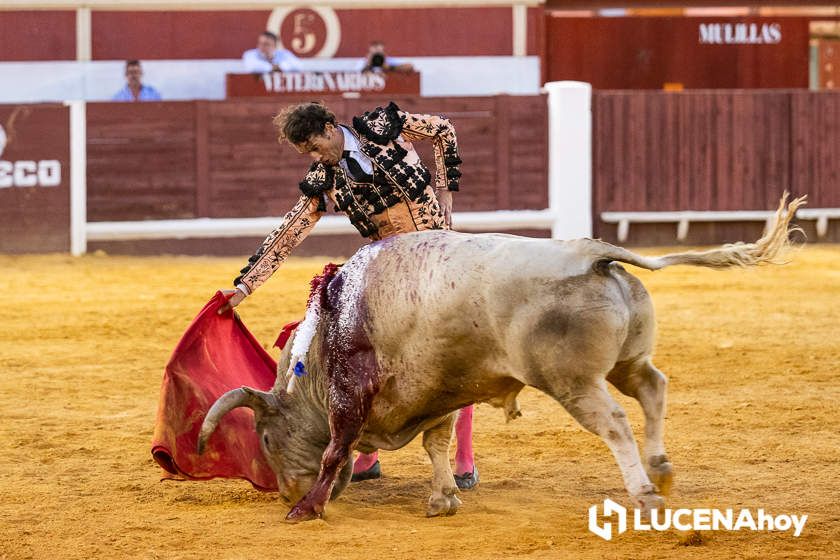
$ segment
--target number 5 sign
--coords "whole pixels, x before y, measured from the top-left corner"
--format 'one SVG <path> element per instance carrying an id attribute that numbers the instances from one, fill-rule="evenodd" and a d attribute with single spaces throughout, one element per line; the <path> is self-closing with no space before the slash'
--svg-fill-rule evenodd
<path id="1" fill-rule="evenodd" d="M 266 29 L 276 34 L 280 40 L 281 45 L 300 57 L 311 57 L 328 58 L 334 56 L 338 49 L 341 38 L 341 28 L 339 20 L 334 10 L 328 7 L 301 8 L 297 7 L 274 8 L 268 20 Z"/>

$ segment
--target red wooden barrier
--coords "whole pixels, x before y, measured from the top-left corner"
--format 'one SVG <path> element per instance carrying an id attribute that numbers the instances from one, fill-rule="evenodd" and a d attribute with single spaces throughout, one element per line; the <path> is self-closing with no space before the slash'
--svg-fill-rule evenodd
<path id="1" fill-rule="evenodd" d="M 285 103 L 308 100 L 309 96 L 295 100 L 242 100 L 218 102 L 170 102 L 142 104 L 96 103 L 88 104 L 88 221 L 216 217 L 251 217 L 283 214 L 299 196 L 297 185 L 312 160 L 285 145 L 278 145 L 271 120 Z M 537 209 L 547 208 L 547 106 L 543 96 L 509 96 L 462 98 L 393 97 L 337 98 L 327 102 L 340 122 L 348 123 L 353 116 L 394 99 L 405 111 L 441 114 L 450 118 L 456 127 L 463 163 L 462 191 L 456 195 L 456 210 Z M 414 143 L 428 165 L 433 166 L 432 147 L 421 142 Z"/>
<path id="2" fill-rule="evenodd" d="M 599 91 L 593 95 L 593 207 L 595 235 L 616 241 L 615 226 L 599 222 L 601 211 L 750 210 L 773 208 L 783 190 L 809 194 L 811 207 L 840 207 L 840 166 L 840 92 L 726 90 L 675 93 L 628 91 Z M 88 108 L 89 220 L 154 219 L 180 217 L 251 217 L 283 214 L 298 197 L 297 184 L 310 162 L 288 147 L 277 145 L 270 121 L 282 106 L 274 100 L 144 104 L 90 104 Z M 394 96 L 403 110 L 444 114 L 455 122 L 463 161 L 462 191 L 455 198 L 456 211 L 547 208 L 547 109 L 544 97 L 423 98 L 412 96 Z M 753 238 L 761 233 L 762 224 L 754 223 L 694 224 L 690 229 L 688 243 L 714 243 Z M 675 225 L 633 225 L 630 244 L 672 244 L 675 240 Z M 354 99 L 334 99 L 328 103 L 342 123 L 376 105 L 388 102 L 389 96 Z M 256 241 L 251 239 L 245 249 L 240 241 L 215 242 L 212 249 L 247 252 Z M 333 241 L 315 237 L 307 244 L 321 254 L 332 252 Z M 416 143 L 425 161 L 432 162 L 431 147 Z M 833 221 L 827 239 L 840 239 L 840 227 Z"/>
<path id="3" fill-rule="evenodd" d="M 90 103 L 87 107 L 87 165 L 88 221 L 191 218 L 197 216 L 196 167 L 196 135 L 197 123 L 195 102 L 167 102 L 163 103 Z"/>
<path id="4" fill-rule="evenodd" d="M 809 194 L 809 207 L 839 207 L 840 199 L 840 92 L 730 90 L 673 93 L 630 91 L 598 91 L 593 94 L 593 205 L 595 235 L 616 241 L 616 225 L 602 223 L 599 218 L 602 211 L 753 210 L 774 209 L 782 192 L 789 189 L 794 195 Z M 714 243 L 748 239 L 760 234 L 763 224 L 753 223 L 699 224 L 691 225 L 688 243 Z M 673 244 L 675 225 L 632 225 L 629 239 L 632 244 Z M 834 222 L 828 239 L 840 239 L 840 229 Z"/>
<path id="5" fill-rule="evenodd" d="M 791 176 L 791 188 L 796 192 L 809 194 L 809 204 L 813 207 L 840 207 L 840 90 L 829 92 L 796 92 L 791 94 L 791 137 L 790 142 L 792 171 Z"/>
<path id="6" fill-rule="evenodd" d="M 68 252 L 70 248 L 70 166 L 69 162 L 70 131 L 69 108 L 60 105 L 44 104 L 40 105 L 0 105 L 0 253 Z"/>
<path id="7" fill-rule="evenodd" d="M 98 221 L 211 217 L 215 218 L 281 216 L 294 204 L 300 193 L 297 185 L 312 161 L 286 145 L 278 145 L 271 120 L 286 103 L 311 100 L 311 95 L 294 99 L 263 99 L 135 104 L 97 103 L 88 104 L 88 221 Z M 423 98 L 415 96 L 373 96 L 354 99 L 336 98 L 326 101 L 341 123 L 348 123 L 353 116 L 393 100 L 405 111 L 441 114 L 451 119 L 456 128 L 463 161 L 461 191 L 455 195 L 455 210 L 540 209 L 547 208 L 547 104 L 544 96 L 509 96 L 462 98 Z M 256 246 L 258 239 L 218 239 L 174 241 L 94 242 L 88 248 L 130 253 L 191 252 L 246 254 Z M 363 240 L 358 236 L 313 236 L 295 254 L 350 254 Z M 430 168 L 434 161 L 430 144 L 418 142 L 414 144 Z"/>

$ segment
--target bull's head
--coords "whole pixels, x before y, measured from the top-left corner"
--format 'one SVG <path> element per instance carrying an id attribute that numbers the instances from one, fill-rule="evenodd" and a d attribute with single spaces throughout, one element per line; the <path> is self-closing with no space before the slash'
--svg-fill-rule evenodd
<path id="1" fill-rule="evenodd" d="M 197 445 L 199 455 L 203 452 L 210 437 L 223 417 L 237 407 L 247 407 L 253 410 L 255 417 L 255 424 L 264 456 L 277 477 L 279 493 L 284 502 L 291 505 L 299 501 L 313 485 L 319 473 L 321 458 L 329 436 L 328 431 L 325 440 L 312 425 L 311 420 L 300 414 L 289 394 L 282 390 L 278 393 L 260 391 L 245 386 L 227 392 L 216 401 L 207 414 L 201 428 Z M 352 470 L 352 462 L 343 469 L 333 489 L 331 499 L 336 498 L 348 483 Z"/>

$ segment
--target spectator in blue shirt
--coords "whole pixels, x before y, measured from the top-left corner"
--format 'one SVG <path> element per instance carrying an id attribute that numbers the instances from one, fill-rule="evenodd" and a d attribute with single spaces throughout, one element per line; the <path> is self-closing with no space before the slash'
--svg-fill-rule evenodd
<path id="1" fill-rule="evenodd" d="M 248 73 L 266 73 L 274 71 L 291 72 L 302 71 L 303 67 L 299 59 L 290 51 L 277 47 L 278 40 L 276 34 L 266 31 L 258 36 L 257 48 L 248 50 L 243 53 L 242 60 Z"/>
<path id="2" fill-rule="evenodd" d="M 139 60 L 130 60 L 126 62 L 125 76 L 127 84 L 112 97 L 112 101 L 160 101 L 161 97 L 158 91 L 150 86 L 142 84 L 143 71 Z"/>

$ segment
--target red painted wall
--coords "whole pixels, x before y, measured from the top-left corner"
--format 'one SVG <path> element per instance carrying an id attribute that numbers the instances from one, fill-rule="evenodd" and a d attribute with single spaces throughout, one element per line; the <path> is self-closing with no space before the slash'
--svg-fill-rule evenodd
<path id="1" fill-rule="evenodd" d="M 268 27 L 271 10 L 215 11 L 107 11 L 95 10 L 91 12 L 92 30 L 92 56 L 94 60 L 159 59 L 204 59 L 239 58 L 244 50 L 255 47 L 257 34 Z M 334 57 L 364 57 L 370 39 L 383 40 L 393 56 L 461 56 L 512 55 L 512 7 L 454 8 L 362 9 L 335 10 L 340 30 L 340 40 Z M 75 11 L 0 11 L 0 61 L 73 60 L 76 56 L 75 33 Z M 292 40 L 309 33 L 315 38 L 314 47 L 296 54 L 303 57 L 313 56 L 325 43 L 327 27 L 323 19 L 310 9 L 299 8 L 286 17 L 281 28 L 281 37 L 286 46 L 296 50 Z M 541 55 L 545 42 L 543 8 L 537 7 L 527 9 L 528 32 L 527 51 L 529 55 Z"/>
<path id="2" fill-rule="evenodd" d="M 0 61 L 72 60 L 76 59 L 75 22 L 75 11 L 6 11 L 0 10 Z"/>
<path id="3" fill-rule="evenodd" d="M 686 89 L 711 88 L 808 88 L 809 34 L 809 18 L 632 17 L 612 18 L 569 18 L 552 16 L 547 16 L 547 80 L 576 80 L 589 82 L 598 89 L 661 89 L 666 82 L 682 83 Z M 781 41 L 777 44 L 700 44 L 700 23 L 731 23 L 778 24 L 781 31 Z"/>
<path id="4" fill-rule="evenodd" d="M 161 12 L 94 11 L 92 15 L 93 58 L 98 60 L 129 59 L 194 59 L 239 58 L 244 50 L 254 48 L 257 35 L 267 27 L 271 11 Z M 394 9 L 364 10 L 335 10 L 342 30 L 340 43 L 334 57 L 364 56 L 370 39 L 384 40 L 390 54 L 397 56 L 439 56 L 510 55 L 512 51 L 512 9 L 508 7 L 494 8 Z M 317 36 L 317 47 L 323 46 L 325 27 L 319 18 L 306 20 L 306 28 Z M 281 36 L 288 47 L 295 34 L 293 19 L 287 17 L 282 28 Z M 538 47 L 537 42 L 531 41 L 534 53 Z M 310 57 L 317 49 L 312 52 L 297 54 Z M 537 18 L 532 15 L 529 20 L 536 22 Z"/>
<path id="5" fill-rule="evenodd" d="M 368 41 L 377 38 L 385 42 L 390 54 L 397 56 L 421 55 L 428 56 L 508 55 L 512 54 L 512 9 L 508 7 L 495 8 L 398 9 L 380 10 L 337 10 L 342 26 L 342 42 L 336 56 L 361 56 L 366 53 Z"/>
<path id="6" fill-rule="evenodd" d="M 239 58 L 244 50 L 255 47 L 257 36 L 265 27 L 269 12 L 259 11 L 231 12 L 227 11 L 143 12 L 113 11 L 93 11 L 92 16 L 92 59 L 97 60 L 155 59 L 202 59 Z"/>

